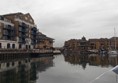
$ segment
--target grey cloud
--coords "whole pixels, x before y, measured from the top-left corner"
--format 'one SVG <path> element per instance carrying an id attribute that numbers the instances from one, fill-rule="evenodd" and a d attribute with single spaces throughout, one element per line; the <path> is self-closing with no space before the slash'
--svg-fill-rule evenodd
<path id="1" fill-rule="evenodd" d="M 71 38 L 81 38 L 83 35 L 87 37 L 88 38 L 92 38 L 99 37 L 97 38 L 104 37 L 111 37 L 113 34 L 113 28 L 116 27 L 117 29 L 118 21 L 118 1 L 116 0 L 28 0 L 30 1 L 24 0 L 25 1 L 21 0 L 2 0 L 0 4 L 1 14 L 1 15 L 7 13 L 21 12 L 25 13 L 29 12 L 31 14 L 35 21 L 37 25 L 39 30 L 45 34 L 55 39 L 55 46 L 62 46 L 65 40 L 67 40 Z"/>

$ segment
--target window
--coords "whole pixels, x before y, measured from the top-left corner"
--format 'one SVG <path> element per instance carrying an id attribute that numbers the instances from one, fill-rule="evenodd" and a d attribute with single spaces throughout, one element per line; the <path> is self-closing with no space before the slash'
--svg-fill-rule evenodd
<path id="1" fill-rule="evenodd" d="M 26 45 L 26 49 L 28 49 L 28 45 Z"/>
<path id="2" fill-rule="evenodd" d="M 14 66 L 14 62 L 12 62 L 12 66 Z"/>
<path id="3" fill-rule="evenodd" d="M 19 45 L 19 49 L 23 48 L 22 47 L 20 43 Z"/>
<path id="4" fill-rule="evenodd" d="M 7 47 L 8 48 L 10 48 L 10 44 L 8 42 Z"/>
<path id="5" fill-rule="evenodd" d="M 0 42 L 0 48 L 2 48 L 2 44 Z"/>
<path id="6" fill-rule="evenodd" d="M 6 67 L 9 67 L 10 65 L 10 63 L 8 63 L 7 62 Z"/>
<path id="7" fill-rule="evenodd" d="M 30 44 L 29 46 L 29 50 L 31 48 Z"/>
<path id="8" fill-rule="evenodd" d="M 12 44 L 12 48 L 14 49 L 15 48 L 15 44 Z"/>

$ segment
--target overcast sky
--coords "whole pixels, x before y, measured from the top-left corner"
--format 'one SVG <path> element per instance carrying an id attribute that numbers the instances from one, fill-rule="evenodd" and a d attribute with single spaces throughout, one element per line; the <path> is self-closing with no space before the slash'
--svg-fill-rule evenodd
<path id="1" fill-rule="evenodd" d="M 114 36 L 114 26 L 116 29 L 116 33 L 118 29 L 118 0 L 1 0 L 0 3 L 0 14 L 12 13 L 19 12 L 26 13 L 30 13 L 34 20 L 37 25 L 38 30 L 50 37 L 54 38 L 55 40 L 54 46 L 63 46 L 65 40 L 74 39 L 79 39 L 83 36 L 84 36 L 88 39 L 89 38 L 105 38 L 105 37 L 109 38 L 113 36 Z"/>

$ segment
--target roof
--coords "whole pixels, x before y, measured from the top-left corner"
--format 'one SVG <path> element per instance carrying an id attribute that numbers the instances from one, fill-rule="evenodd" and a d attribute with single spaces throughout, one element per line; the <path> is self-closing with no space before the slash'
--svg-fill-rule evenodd
<path id="1" fill-rule="evenodd" d="M 45 39 L 51 40 L 55 40 L 52 38 L 48 37 L 42 33 L 40 31 L 37 36 L 38 39 L 40 39 L 47 40 Z"/>
<path id="2" fill-rule="evenodd" d="M 11 13 L 3 15 L 4 16 L 11 16 L 14 15 L 12 16 L 17 15 L 23 15 L 23 13 L 19 12 L 15 13 Z"/>

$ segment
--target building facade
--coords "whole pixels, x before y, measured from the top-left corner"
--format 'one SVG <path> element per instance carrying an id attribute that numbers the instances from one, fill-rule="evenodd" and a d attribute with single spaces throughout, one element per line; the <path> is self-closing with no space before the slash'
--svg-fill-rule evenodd
<path id="1" fill-rule="evenodd" d="M 36 48 L 39 49 L 53 49 L 53 44 L 54 40 L 53 42 L 54 39 L 53 39 L 49 37 L 48 37 L 40 32 L 38 32 L 37 37 L 37 41 Z"/>
<path id="2" fill-rule="evenodd" d="M 15 38 L 18 43 L 18 44 L 17 48 L 22 49 L 33 49 L 35 47 L 36 41 L 36 37 L 37 29 L 33 19 L 29 13 L 25 14 L 20 13 L 16 13 L 14 14 L 10 14 L 4 15 L 6 18 L 11 19 L 12 23 L 13 23 L 16 30 L 16 38 Z"/>
<path id="3" fill-rule="evenodd" d="M 65 40 L 64 48 L 67 49 L 75 50 L 76 49 L 80 51 L 95 50 L 105 50 L 114 49 L 118 49 L 118 37 L 113 37 L 108 39 L 108 38 L 93 39 L 88 39 L 87 41 L 85 37 L 80 38 L 82 39 L 73 39 L 66 41 Z"/>
<path id="4" fill-rule="evenodd" d="M 0 17 L 0 49 L 35 49 L 33 48 L 38 49 L 45 49 L 43 48 L 48 49 L 53 48 L 53 39 L 48 37 L 45 35 L 39 32 L 37 28 L 36 24 L 35 24 L 33 19 L 29 13 L 24 14 L 19 12 L 20 13 L 14 13 L 2 15 Z"/>
<path id="5" fill-rule="evenodd" d="M 67 41 L 65 41 L 64 45 L 64 49 L 69 50 L 79 50 L 79 40 L 75 39 L 71 39 Z"/>

